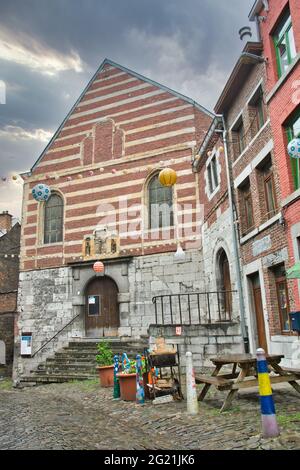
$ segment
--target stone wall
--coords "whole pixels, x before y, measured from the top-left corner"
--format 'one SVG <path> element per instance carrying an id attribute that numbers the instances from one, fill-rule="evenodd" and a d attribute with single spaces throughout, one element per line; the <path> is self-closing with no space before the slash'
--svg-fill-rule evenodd
<path id="1" fill-rule="evenodd" d="M 32 358 L 22 358 L 20 355 L 20 337 L 23 332 L 32 332 L 32 355 L 36 351 L 46 342 L 62 328 L 76 315 L 77 311 L 72 305 L 72 268 L 58 268 L 36 271 L 24 272 L 20 273 L 18 304 L 17 326 L 18 334 L 15 339 L 14 377 L 28 374 L 33 368 L 55 352 L 57 350 L 66 345 L 68 341 L 78 330 L 82 331 L 82 317 L 81 317 L 64 330 L 58 337 L 50 342 L 42 351 Z"/>
<path id="2" fill-rule="evenodd" d="M 129 266 L 128 272 L 130 291 L 130 299 L 128 321 L 128 333 L 135 337 L 142 335 L 146 335 L 149 325 L 155 322 L 155 309 L 152 301 L 152 297 L 167 294 L 176 294 L 204 290 L 203 261 L 202 252 L 197 250 L 186 252 L 186 260 L 178 262 L 174 259 L 174 254 L 172 253 L 133 258 Z"/>
<path id="3" fill-rule="evenodd" d="M 210 358 L 223 354 L 243 353 L 243 345 L 239 323 L 227 322 L 225 323 L 217 323 L 213 324 L 184 326 L 182 328 L 182 333 L 180 336 L 176 335 L 176 330 L 174 326 L 151 325 L 149 328 L 149 341 L 150 349 L 155 343 L 155 338 L 163 336 L 168 344 L 178 345 L 181 365 L 183 369 L 185 365 L 185 355 L 188 350 L 193 353 L 193 365 L 196 372 L 208 367 L 213 367 Z"/>

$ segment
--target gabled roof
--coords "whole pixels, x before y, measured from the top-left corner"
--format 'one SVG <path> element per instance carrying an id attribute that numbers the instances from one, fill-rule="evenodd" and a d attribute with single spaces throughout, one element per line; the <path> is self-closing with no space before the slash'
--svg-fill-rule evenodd
<path id="1" fill-rule="evenodd" d="M 264 62 L 265 60 L 262 55 L 263 47 L 262 42 L 248 42 L 245 47 L 240 56 L 216 104 L 214 110 L 216 114 L 224 114 L 230 106 L 232 102 L 236 97 L 238 90 L 240 90 L 245 80 L 247 80 L 248 75 L 253 66 L 260 62 Z"/>
<path id="2" fill-rule="evenodd" d="M 109 65 L 118 68 L 123 71 L 134 76 L 139 79 L 145 81 L 166 91 L 185 101 L 199 109 L 199 110 L 213 118 L 214 114 L 204 107 L 190 98 L 168 87 L 146 77 L 119 64 L 111 60 L 106 58 L 101 64 L 81 94 L 53 136 L 43 151 L 40 156 L 31 169 L 32 172 L 39 163 L 48 149 L 56 138 L 66 122 L 83 97 L 90 86 L 97 76 L 103 69 L 105 65 Z M 21 175 L 29 175 L 30 172 L 26 172 Z"/>

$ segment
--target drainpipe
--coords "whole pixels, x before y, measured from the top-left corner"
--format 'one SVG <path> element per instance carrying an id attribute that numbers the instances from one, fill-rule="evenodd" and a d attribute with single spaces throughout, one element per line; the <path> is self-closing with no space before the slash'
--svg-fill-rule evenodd
<path id="1" fill-rule="evenodd" d="M 231 224 L 233 243 L 233 251 L 235 262 L 237 284 L 239 299 L 240 316 L 242 336 L 243 337 L 244 347 L 245 352 L 248 353 L 249 351 L 249 340 L 245 317 L 245 310 L 243 290 L 242 277 L 241 275 L 242 269 L 240 261 L 239 248 L 239 239 L 237 231 L 237 225 L 235 219 L 235 215 L 233 203 L 233 194 L 231 181 L 230 174 L 228 154 L 228 150 L 227 133 L 224 115 L 219 116 L 222 120 L 223 124 L 223 130 L 221 131 L 223 135 L 224 149 L 226 172 L 227 178 L 228 194 L 230 213 Z"/>

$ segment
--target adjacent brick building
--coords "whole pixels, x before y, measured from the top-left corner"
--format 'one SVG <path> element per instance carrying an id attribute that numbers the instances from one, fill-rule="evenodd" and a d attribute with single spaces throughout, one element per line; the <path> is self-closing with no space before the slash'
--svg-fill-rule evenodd
<path id="1" fill-rule="evenodd" d="M 266 60 L 266 74 L 265 101 L 268 107 L 274 143 L 273 156 L 273 163 L 277 170 L 278 178 L 276 189 L 278 206 L 281 211 L 281 221 L 284 232 L 284 237 L 287 241 L 288 255 L 282 267 L 282 273 L 278 272 L 277 287 L 277 292 L 281 300 L 281 308 L 279 312 L 275 312 L 270 331 L 273 343 L 272 351 L 282 353 L 291 358 L 295 362 L 299 361 L 299 349 L 289 321 L 288 311 L 300 310 L 299 284 L 297 280 L 284 282 L 284 271 L 300 260 L 300 173 L 299 160 L 290 158 L 287 152 L 287 143 L 300 132 L 300 0 L 278 0 L 262 1 L 258 0 L 254 4 L 249 16 L 251 21 L 256 21 L 262 45 L 262 52 Z M 276 296 L 276 290 L 272 289 L 270 302 L 274 303 Z"/>
<path id="2" fill-rule="evenodd" d="M 17 295 L 19 272 L 20 235 L 21 229 L 19 222 L 13 224 L 11 215 L 6 211 L 0 214 L 0 368 L 7 374 L 11 373 L 13 361 L 14 333 L 14 323 L 17 307 Z"/>

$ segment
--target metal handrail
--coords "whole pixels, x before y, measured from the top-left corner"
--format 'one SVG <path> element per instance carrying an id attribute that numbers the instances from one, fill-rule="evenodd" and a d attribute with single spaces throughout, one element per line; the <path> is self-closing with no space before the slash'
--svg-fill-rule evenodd
<path id="1" fill-rule="evenodd" d="M 48 344 L 56 337 L 66 328 L 77 318 L 81 315 L 82 312 L 81 312 L 78 314 L 69 322 L 62 328 L 53 336 L 48 340 L 36 351 L 34 353 L 31 357 L 33 358 L 39 352 Z"/>

